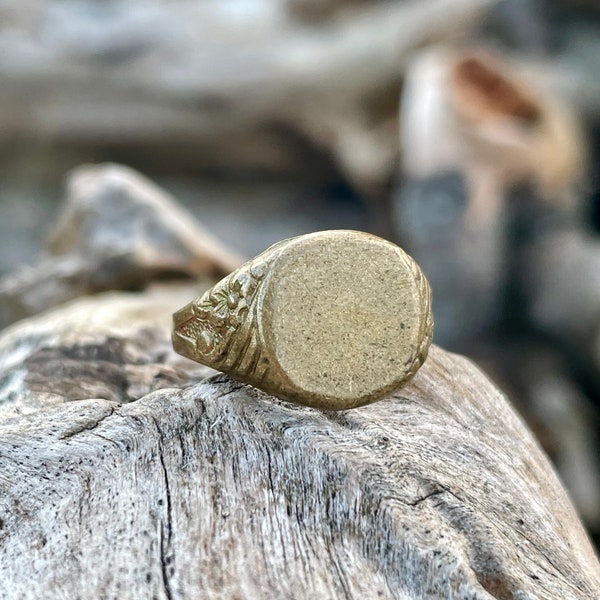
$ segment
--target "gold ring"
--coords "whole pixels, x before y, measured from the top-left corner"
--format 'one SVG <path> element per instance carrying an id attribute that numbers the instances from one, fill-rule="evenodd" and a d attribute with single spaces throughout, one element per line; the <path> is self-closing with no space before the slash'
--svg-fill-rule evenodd
<path id="1" fill-rule="evenodd" d="M 173 344 L 176 351 L 186 357 L 216 369 L 282 399 L 325 410 L 349 409 L 379 400 L 410 380 L 424 362 L 432 339 L 433 327 L 430 286 L 415 261 L 398 246 L 372 235 L 356 231 L 334 230 L 299 236 L 276 244 L 226 277 L 209 290 L 174 314 Z"/>

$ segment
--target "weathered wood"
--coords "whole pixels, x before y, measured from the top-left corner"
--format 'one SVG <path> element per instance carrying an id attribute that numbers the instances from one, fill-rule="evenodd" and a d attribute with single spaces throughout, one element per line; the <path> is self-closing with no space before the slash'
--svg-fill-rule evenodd
<path id="1" fill-rule="evenodd" d="M 243 262 L 214 238 L 182 207 L 166 192 L 134 170 L 117 164 L 85 165 L 73 170 L 67 178 L 66 199 L 51 234 L 47 249 L 37 264 L 0 279 L 0 328 L 19 319 L 85 294 L 112 289 L 142 289 L 154 279 L 191 276 L 218 277 L 227 274 Z"/>
<path id="2" fill-rule="evenodd" d="M 354 184 L 364 187 L 386 180 L 394 170 L 397 149 L 394 122 L 402 62 L 416 48 L 435 39 L 446 39 L 474 27 L 482 13 L 497 0 L 420 0 L 370 3 L 317 26 L 301 23 L 287 12 L 283 2 L 240 2 L 236 10 L 230 4 L 150 1 L 134 9 L 127 1 L 101 5 L 85 0 L 74 5 L 55 1 L 43 6 L 32 0 L 0 8 L 0 22 L 11 24 L 0 35 L 0 77 L 4 83 L 0 97 L 0 147 L 10 139 L 47 137 L 58 143 L 101 144 L 188 145 L 194 148 L 193 167 L 293 169 L 298 160 L 297 137 L 303 138 L 329 154 Z M 279 136 L 275 133 L 282 126 L 296 135 Z"/>
<path id="3" fill-rule="evenodd" d="M 407 68 L 402 102 L 401 131 L 403 181 L 394 203 L 395 229 L 403 245 L 417 260 L 432 283 L 436 316 L 436 340 L 458 349 L 496 327 L 501 318 L 508 287 L 515 284 L 510 279 L 521 267 L 512 263 L 518 233 L 512 222 L 513 204 L 530 206 L 537 198 L 542 206 L 552 206 L 565 212 L 575 212 L 573 188 L 581 176 L 584 151 L 579 129 L 571 112 L 562 106 L 558 96 L 545 88 L 535 77 L 528 78 L 522 61 L 511 61 L 477 47 L 453 50 L 434 46 L 416 55 Z M 547 210 L 530 210 L 527 221 L 530 227 L 542 220 Z M 515 187 L 529 184 L 530 193 L 516 197 Z"/>
<path id="4" fill-rule="evenodd" d="M 5 598 L 316 598 L 489 598 L 593 599 L 600 588 L 600 570 L 588 540 L 559 481 L 539 447 L 505 399 L 470 361 L 435 347 L 412 383 L 398 394 L 370 406 L 334 414 L 281 402 L 220 375 L 204 382 L 196 364 L 177 357 L 169 347 L 169 313 L 191 289 L 174 285 L 137 294 L 110 293 L 84 299 L 13 325 L 0 336 L 0 578 Z"/>

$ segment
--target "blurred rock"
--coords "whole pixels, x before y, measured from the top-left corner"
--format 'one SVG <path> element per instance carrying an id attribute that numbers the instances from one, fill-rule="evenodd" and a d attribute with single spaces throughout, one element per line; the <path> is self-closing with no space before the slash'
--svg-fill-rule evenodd
<path id="1" fill-rule="evenodd" d="M 23 269 L 0 280 L 0 327 L 78 296 L 109 289 L 141 289 L 151 281 L 162 278 L 219 278 L 237 267 L 242 261 L 226 249 L 203 229 L 190 214 L 176 204 L 165 192 L 131 169 L 116 165 L 84 166 L 72 172 L 68 180 L 66 202 L 51 235 L 47 253 L 36 266 Z"/>
<path id="2" fill-rule="evenodd" d="M 167 193 L 138 173 L 124 166 L 107 164 L 86 166 L 76 169 L 68 176 L 66 201 L 56 224 L 52 229 L 47 252 L 52 256 L 74 255 L 79 256 L 128 257 L 133 266 L 124 268 L 128 275 L 135 270 L 139 272 L 154 270 L 160 274 L 176 273 L 221 277 L 239 266 L 241 258 L 235 256 L 213 237 Z M 101 285 L 103 274 L 99 271 L 96 276 Z"/>

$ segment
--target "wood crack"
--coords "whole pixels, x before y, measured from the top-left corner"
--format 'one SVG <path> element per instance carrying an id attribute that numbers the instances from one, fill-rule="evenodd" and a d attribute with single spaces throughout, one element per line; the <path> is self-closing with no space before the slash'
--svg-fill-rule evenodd
<path id="1" fill-rule="evenodd" d="M 423 487 L 429 487 L 432 489 L 421 496 L 412 501 L 405 501 L 404 504 L 411 506 L 417 506 L 426 500 L 430 498 L 444 494 L 448 494 L 457 500 L 461 505 L 465 502 L 447 487 L 437 482 L 430 481 L 432 482 L 422 482 Z"/>
<path id="2" fill-rule="evenodd" d="M 168 600 L 173 600 L 173 595 L 171 587 L 169 569 L 169 564 L 173 562 L 172 545 L 172 499 L 167 467 L 166 467 L 161 445 L 163 438 L 161 430 L 156 419 L 152 418 L 158 433 L 159 440 L 158 457 L 161 468 L 164 485 L 166 500 L 166 520 L 161 518 L 160 537 L 159 543 L 160 547 L 160 559 L 163 584 L 166 596 Z"/>
<path id="3" fill-rule="evenodd" d="M 406 502 L 407 505 L 412 506 L 416 506 L 420 504 L 431 497 L 446 493 L 449 491 L 445 489 L 438 489 L 428 493 L 423 496 L 418 498 L 415 500 L 410 502 Z"/>

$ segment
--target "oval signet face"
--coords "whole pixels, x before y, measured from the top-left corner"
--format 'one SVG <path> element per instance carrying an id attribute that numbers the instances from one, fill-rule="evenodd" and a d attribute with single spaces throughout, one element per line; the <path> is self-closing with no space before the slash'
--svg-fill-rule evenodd
<path id="1" fill-rule="evenodd" d="M 431 342 L 433 324 L 429 285 L 415 262 L 394 244 L 368 234 L 353 231 L 335 230 L 305 235 L 279 243 L 239 269 L 175 315 L 174 345 L 177 351 L 193 359 L 218 369 L 281 398 L 322 409 L 341 410 L 373 402 L 407 382 L 422 364 Z"/>
<path id="2" fill-rule="evenodd" d="M 263 322 L 267 346 L 294 387 L 301 389 L 310 397 L 337 398 L 348 403 L 379 394 L 381 389 L 395 387 L 404 380 L 421 344 L 421 294 L 410 259 L 395 246 L 362 234 L 344 232 L 303 238 L 294 243 L 274 261 L 270 283 L 263 299 Z"/>

